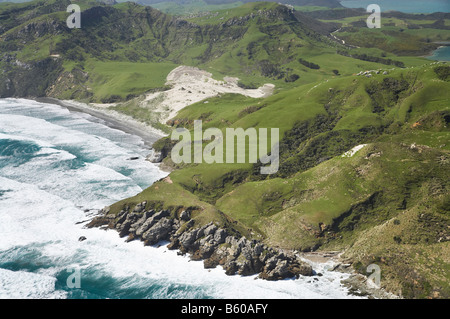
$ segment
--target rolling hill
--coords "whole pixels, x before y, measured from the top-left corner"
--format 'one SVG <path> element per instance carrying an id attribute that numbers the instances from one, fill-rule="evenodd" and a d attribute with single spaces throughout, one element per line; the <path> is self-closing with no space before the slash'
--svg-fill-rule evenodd
<path id="1" fill-rule="evenodd" d="M 81 29 L 68 29 L 65 23 L 68 0 L 36 0 L 29 3 L 0 5 L 0 97 L 34 97 L 45 96 L 89 102 L 115 103 L 112 108 L 170 131 L 180 126 L 193 131 L 194 120 L 203 119 L 203 129 L 212 128 L 278 128 L 280 132 L 280 159 L 278 173 L 271 175 L 259 175 L 260 164 L 174 164 L 169 153 L 173 145 L 167 136 L 155 143 L 154 148 L 165 155 L 162 166 L 171 170 L 170 178 L 159 181 L 134 197 L 123 200 L 109 207 L 108 214 L 113 219 L 125 210 L 132 211 L 144 203 L 145 209 L 191 210 L 193 221 L 198 228 L 213 222 L 250 239 L 259 240 L 270 246 L 299 251 L 339 250 L 356 271 L 363 273 L 369 264 L 376 263 L 382 267 L 382 285 L 386 290 L 408 298 L 448 298 L 450 294 L 450 240 L 449 153 L 450 149 L 449 66 L 445 63 L 433 63 L 419 56 L 437 47 L 431 42 L 444 34 L 440 28 L 426 28 L 420 32 L 403 32 L 404 25 L 434 24 L 424 16 L 418 21 L 409 16 L 393 17 L 389 29 L 371 30 L 358 25 L 362 17 L 353 11 L 351 16 L 343 17 L 340 9 L 306 13 L 272 2 L 249 2 L 238 7 L 182 17 L 168 15 L 151 7 L 130 3 L 107 5 L 88 0 L 78 1 L 83 9 Z M 213 78 L 236 77 L 241 88 L 252 89 L 269 82 L 275 86 L 272 96 L 253 98 L 238 94 L 220 94 L 185 107 L 169 121 L 161 123 L 142 101 L 145 94 L 168 91 L 167 75 L 181 64 L 209 71 Z M 363 46 L 363 39 L 371 39 L 370 46 Z"/>

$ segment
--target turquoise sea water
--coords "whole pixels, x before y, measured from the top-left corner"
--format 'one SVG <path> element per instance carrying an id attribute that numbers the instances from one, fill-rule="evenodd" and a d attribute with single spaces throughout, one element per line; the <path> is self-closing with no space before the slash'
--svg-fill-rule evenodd
<path id="1" fill-rule="evenodd" d="M 450 0 L 429 0 L 425 1 L 421 0 L 399 0 L 395 1 L 389 0 L 347 0 L 345 1 L 341 1 L 341 5 L 345 7 L 352 8 L 367 8 L 371 4 L 378 4 L 380 7 L 382 12 L 387 11 L 398 11 L 408 13 L 422 13 L 445 12 L 450 12 Z"/>
<path id="2" fill-rule="evenodd" d="M 426 58 L 433 60 L 440 61 L 450 61 L 450 46 L 446 45 L 448 46 L 445 46 L 441 47 L 434 51 L 432 55 Z"/>
<path id="3" fill-rule="evenodd" d="M 83 226 L 103 207 L 136 194 L 167 174 L 162 172 L 153 164 L 143 159 L 151 151 L 145 148 L 140 138 L 110 128 L 100 121 L 86 114 L 74 113 L 58 106 L 21 99 L 0 99 L 0 298 L 165 298 L 232 298 L 349 298 L 347 291 L 339 282 L 349 275 L 326 271 L 331 265 L 313 265 L 314 269 L 324 275 L 276 282 L 255 280 L 255 276 L 243 277 L 226 275 L 221 267 L 205 271 L 202 261 L 189 261 L 188 256 L 182 257 L 164 247 L 146 247 L 139 241 L 125 243 L 115 230 L 87 229 Z M 79 287 L 71 285 L 77 282 L 72 275 L 78 273 Z M 77 240 L 82 236 L 87 237 L 84 241 Z M 137 156 L 139 160 L 128 160 Z"/>

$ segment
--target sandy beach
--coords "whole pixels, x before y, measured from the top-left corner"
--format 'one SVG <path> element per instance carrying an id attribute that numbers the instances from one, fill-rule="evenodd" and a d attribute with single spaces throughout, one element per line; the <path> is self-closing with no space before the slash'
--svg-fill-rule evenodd
<path id="1" fill-rule="evenodd" d="M 138 136 L 142 138 L 146 147 L 150 149 L 154 142 L 167 135 L 167 134 L 144 123 L 136 120 L 126 115 L 111 110 L 96 108 L 80 102 L 69 100 L 61 100 L 49 97 L 35 98 L 36 102 L 55 104 L 66 108 L 72 112 L 78 112 L 85 113 L 105 122 L 105 124 L 112 128 L 117 129 L 130 134 Z"/>

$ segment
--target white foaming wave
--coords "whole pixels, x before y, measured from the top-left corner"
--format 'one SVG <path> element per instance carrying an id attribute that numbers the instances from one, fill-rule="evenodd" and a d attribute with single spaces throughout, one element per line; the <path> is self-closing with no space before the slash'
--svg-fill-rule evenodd
<path id="1" fill-rule="evenodd" d="M 76 119 L 71 113 L 68 109 L 55 104 L 43 103 L 32 100 L 25 99 L 19 98 L 9 98 L 5 99 L 0 99 L 0 105 L 2 108 L 2 112 L 8 114 L 13 114 L 22 115 L 44 119 L 50 119 L 56 117 L 66 117 Z"/>
<path id="2" fill-rule="evenodd" d="M 43 255 L 53 260 L 59 270 L 74 267 L 74 261 L 81 270 L 81 282 L 83 286 L 83 270 L 93 266 L 99 271 L 126 282 L 139 285 L 137 278 L 147 279 L 143 283 L 159 283 L 163 286 L 172 285 L 184 285 L 198 288 L 210 296 L 217 298 L 245 299 L 252 298 L 348 298 L 347 293 L 338 282 L 346 275 L 324 271 L 324 276 L 318 278 L 317 282 L 310 277 L 302 277 L 298 280 L 286 280 L 275 282 L 255 280 L 255 276 L 245 277 L 226 275 L 221 267 L 207 271 L 203 267 L 203 262 L 190 261 L 188 257 L 182 257 L 164 247 L 145 247 L 139 240 L 127 243 L 113 230 L 85 229 L 74 223 L 85 215 L 58 198 L 48 196 L 31 186 L 0 178 L 0 184 L 4 190 L 13 190 L 4 195 L 1 202 L 3 206 L 11 205 L 2 212 L 11 212 L 11 219 L 1 218 L 5 222 L 0 226 L 0 230 L 7 242 L 2 241 L 0 248 L 6 249 L 18 245 L 26 245 L 37 241 L 47 243 L 42 249 Z M 28 199 L 28 204 L 17 200 L 22 196 Z M 83 235 L 88 239 L 80 242 L 76 239 Z M 11 221 L 15 221 L 16 225 L 11 225 Z M 197 292 L 191 292 L 193 298 Z M 8 234 L 8 228 L 13 230 Z M 21 230 L 17 226 L 24 226 Z"/>
<path id="3" fill-rule="evenodd" d="M 32 140 L 45 141 L 52 145 L 62 145 L 73 144 L 85 146 L 91 141 L 88 140 L 101 139 L 94 136 L 90 136 L 87 134 L 54 124 L 42 119 L 21 115 L 8 114 L 0 116 L 0 126 L 5 133 Z"/>
<path id="4" fill-rule="evenodd" d="M 75 207 L 73 203 L 44 191 L 33 185 L 22 183 L 6 178 L 0 176 L 0 191 L 4 192 L 0 199 L 0 216 L 2 221 L 0 224 L 0 231 L 2 238 L 0 245 L 0 250 L 7 250 L 13 247 L 27 245 L 32 243 L 65 240 L 69 235 L 76 237 L 81 231 L 73 227 L 75 223 L 85 218 L 83 212 Z"/>
<path id="5" fill-rule="evenodd" d="M 108 204 L 104 200 L 98 201 L 94 197 L 107 198 L 117 200 L 134 195 L 143 190 L 139 185 L 146 187 L 167 174 L 162 172 L 153 164 L 146 161 L 142 158 L 138 161 L 127 161 L 131 156 L 136 155 L 133 151 L 127 150 L 104 138 L 69 129 L 53 124 L 41 119 L 30 118 L 19 115 L 8 115 L 0 118 L 0 127 L 5 127 L 9 134 L 1 133 L 0 138 L 12 138 L 18 140 L 24 140 L 32 142 L 44 148 L 39 151 L 38 155 L 47 155 L 36 157 L 18 167 L 6 167 L 0 172 L 3 176 L 18 178 L 22 182 L 38 185 L 42 188 L 67 199 L 71 198 L 81 205 L 85 205 L 91 208 L 100 208 Z M 52 164 L 57 164 L 64 161 L 75 159 L 75 155 L 59 148 L 68 146 L 70 150 L 77 149 L 78 156 L 85 157 L 94 163 L 85 163 L 84 167 L 74 170 L 47 168 Z M 120 171 L 126 171 L 130 176 L 123 175 Z M 118 192 L 117 187 L 125 190 Z"/>
<path id="6" fill-rule="evenodd" d="M 19 105 L 9 107 L 16 112 L 30 113 L 26 110 L 46 109 L 38 115 L 48 112 L 61 117 L 65 121 L 59 120 L 58 124 L 52 123 L 40 118 L 31 118 L 24 115 L 6 113 L 0 117 L 0 130 L 7 127 L 12 134 L 19 137 L 25 137 L 29 140 L 34 141 L 39 145 L 46 146 L 45 141 L 51 146 L 63 147 L 67 145 L 74 147 L 85 156 L 91 160 L 95 160 L 99 164 L 119 171 L 131 165 L 126 161 L 132 157 L 139 157 L 139 161 L 135 161 L 132 165 L 135 169 L 131 173 L 130 177 L 138 181 L 141 186 L 147 186 L 146 180 L 154 181 L 167 175 L 159 170 L 157 166 L 144 160 L 149 151 L 142 149 L 143 143 L 141 138 L 108 127 L 102 124 L 92 122 L 92 116 L 81 113 L 71 113 L 66 109 L 55 105 L 20 99 L 10 99 L 9 101 Z M 113 137 L 114 142 L 108 140 Z M 84 128 L 79 131 L 80 126 Z M 51 115 L 44 118 L 51 118 Z"/>
<path id="7" fill-rule="evenodd" d="M 40 274 L 21 271 L 12 271 L 0 268 L 0 299 L 57 299 L 66 298 L 67 292 L 55 290 L 55 286 L 56 278 Z"/>
<path id="8" fill-rule="evenodd" d="M 67 151 L 54 149 L 55 148 L 46 147 L 42 147 L 37 153 L 36 151 L 36 155 L 45 155 L 49 160 L 56 161 L 63 161 L 72 160 L 76 158 L 76 156 Z"/>
<path id="9" fill-rule="evenodd" d="M 142 191 L 142 188 L 137 185 L 131 178 L 123 175 L 110 168 L 95 164 L 85 163 L 83 167 L 71 170 L 64 168 L 51 167 L 52 163 L 59 164 L 61 161 L 74 158 L 71 154 L 66 152 L 58 153 L 56 152 L 44 157 L 35 157 L 30 161 L 17 167 L 8 166 L 0 170 L 0 174 L 11 179 L 17 180 L 23 183 L 35 185 L 40 189 L 76 204 L 76 205 L 91 209 L 100 209 L 114 201 L 117 201 L 127 197 L 133 196 Z"/>
<path id="10" fill-rule="evenodd" d="M 141 148 L 144 144 L 142 138 L 134 135 L 131 135 L 120 130 L 108 127 L 106 122 L 89 114 L 81 112 L 73 112 L 64 107 L 58 105 L 38 102 L 32 100 L 11 98 L 9 99 L 0 99 L 1 112 L 7 115 L 21 115 L 46 120 L 67 128 L 84 132 L 90 134 L 98 134 L 108 139 L 112 138 L 117 141 L 138 146 Z"/>
<path id="11" fill-rule="evenodd" d="M 87 265 L 95 264 L 106 272 L 110 272 L 115 278 L 128 278 L 133 281 L 136 277 L 144 279 L 150 279 L 163 285 L 183 285 L 195 287 L 200 287 L 203 292 L 215 298 L 246 299 L 255 298 L 259 299 L 320 298 L 349 298 L 347 290 L 342 287 L 340 280 L 347 278 L 348 274 L 330 272 L 325 269 L 313 267 L 322 271 L 323 277 L 301 277 L 297 280 L 284 280 L 275 282 L 258 279 L 254 276 L 243 277 L 239 276 L 227 276 L 221 267 L 205 270 L 201 261 L 192 261 L 186 256 L 178 256 L 176 252 L 169 250 L 165 247 L 147 247 L 137 240 L 126 244 L 123 239 L 119 238 L 117 232 L 112 230 L 101 232 L 94 230 L 87 230 L 85 234 L 88 240 L 81 243 L 86 250 L 98 249 L 95 254 L 87 254 L 82 261 Z"/>
<path id="12" fill-rule="evenodd" d="M 89 124 L 90 132 L 83 132 L 52 123 L 42 119 L 34 118 L 21 115 L 8 114 L 0 116 L 0 130 L 4 131 L 3 137 L 14 136 L 17 140 L 21 139 L 25 140 L 32 141 L 41 146 L 57 147 L 63 147 L 69 145 L 78 149 L 86 157 L 106 163 L 115 163 L 110 159 L 114 158 L 123 162 L 131 157 L 142 157 L 147 151 L 141 150 L 142 142 L 139 138 L 132 139 L 130 135 L 107 127 L 100 124 L 90 123 L 86 120 L 80 118 L 80 120 Z M 115 135 L 114 137 L 118 139 L 124 138 L 128 141 L 135 141 L 137 145 L 128 144 L 126 149 L 107 138 L 94 134 L 101 131 L 110 132 L 104 135 Z"/>
<path id="13" fill-rule="evenodd" d="M 94 266 L 99 272 L 105 273 L 124 282 L 130 281 L 130 285 L 139 285 L 139 278 L 148 280 L 142 280 L 142 284 L 158 283 L 163 286 L 174 285 L 184 285 L 198 288 L 208 295 L 217 298 L 245 299 L 252 298 L 264 299 L 271 298 L 347 298 L 346 291 L 340 287 L 337 273 L 332 274 L 335 278 L 326 273 L 319 278 L 320 282 L 314 282 L 311 277 L 302 277 L 298 280 L 286 280 L 275 282 L 255 280 L 255 276 L 246 277 L 236 276 L 227 276 L 221 267 L 207 271 L 203 267 L 203 263 L 198 261 L 192 261 L 187 257 L 182 257 L 164 247 L 145 247 L 139 240 L 127 243 L 113 230 L 105 231 L 97 229 L 85 229 L 73 223 L 77 218 L 72 216 L 71 222 L 66 223 L 69 216 L 65 214 L 65 219 L 58 219 L 55 215 L 60 215 L 54 210 L 45 214 L 40 214 L 31 230 L 28 226 L 24 231 L 33 233 L 31 241 L 36 240 L 47 242 L 42 251 L 45 256 L 55 261 L 60 269 L 65 269 L 69 267 L 79 267 L 81 271 L 81 284 L 83 288 L 83 270 Z M 31 201 L 29 206 L 21 207 L 22 216 L 20 224 L 29 224 L 36 212 L 31 213 L 29 208 L 39 206 L 35 201 Z M 26 244 L 26 240 L 22 236 L 23 232 L 4 234 L 11 239 L 11 246 L 18 243 Z M 39 213 L 52 206 L 57 209 L 63 209 L 57 205 L 57 199 L 47 198 L 48 202 L 44 205 L 40 205 Z M 10 188 L 15 185 L 7 184 L 2 179 L 0 185 L 6 185 Z M 78 243 L 79 236 L 84 236 L 88 239 Z M 80 216 L 74 209 L 71 213 Z M 191 292 L 194 299 L 196 292 Z M 14 195 L 10 200 L 14 202 Z"/>
<path id="14" fill-rule="evenodd" d="M 40 147 L 39 151 L 34 154 L 39 155 L 46 155 L 53 160 L 62 161 L 74 159 L 76 158 L 76 156 L 66 151 L 59 149 L 54 149 L 55 146 L 41 139 L 29 138 L 27 137 L 14 135 L 10 134 L 0 133 L 0 140 L 4 139 L 7 140 L 11 140 L 31 143 L 36 145 Z M 6 158 L 4 155 L 0 158 Z"/>
<path id="15" fill-rule="evenodd" d="M 38 146 L 45 148 L 49 148 L 53 146 L 53 145 L 43 140 L 39 139 L 28 138 L 23 136 L 18 136 L 14 134 L 9 134 L 0 132 L 0 139 L 7 139 L 19 141 L 28 142 L 35 144 Z"/>

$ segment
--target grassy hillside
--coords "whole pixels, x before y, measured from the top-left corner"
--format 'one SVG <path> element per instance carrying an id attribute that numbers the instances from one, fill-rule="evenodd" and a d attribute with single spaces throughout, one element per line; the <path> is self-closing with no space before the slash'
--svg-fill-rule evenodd
<path id="1" fill-rule="evenodd" d="M 153 8 L 129 3 L 121 3 L 110 6 L 87 0 L 79 1 L 83 8 L 82 29 L 72 30 L 65 26 L 67 1 L 39 0 L 30 3 L 0 5 L 2 24 L 0 28 L 0 97 L 50 96 L 91 102 L 118 103 L 114 109 L 151 124 L 153 114 L 139 103 L 145 93 L 167 89 L 165 78 L 178 65 L 195 66 L 212 73 L 215 80 L 230 76 L 239 77 L 239 87 L 256 88 L 265 83 L 275 83 L 274 95 L 257 99 L 235 94 L 224 94 L 187 106 L 168 122 L 157 124 L 169 132 L 178 127 L 188 128 L 192 135 L 194 120 L 203 120 L 203 129 L 219 128 L 225 136 L 226 128 L 278 128 L 280 133 L 280 160 L 278 173 L 271 175 L 260 175 L 261 164 L 176 164 L 171 161 L 170 150 L 173 145 L 167 137 L 155 143 L 154 148 L 168 153 L 162 165 L 173 169 L 169 177 L 156 183 L 141 193 L 112 205 L 109 213 L 116 214 L 126 206 L 132 207 L 144 201 L 154 208 L 189 208 L 198 226 L 213 221 L 274 246 L 305 251 L 316 250 L 340 250 L 357 271 L 363 272 L 370 263 L 377 263 L 382 269 L 382 286 L 392 292 L 414 298 L 449 297 L 450 216 L 449 177 L 450 67 L 444 63 L 433 63 L 419 56 L 434 48 L 433 41 L 443 37 L 447 19 L 435 25 L 431 16 L 392 16 L 388 27 L 375 30 L 360 26 L 363 15 L 358 10 L 309 8 L 302 13 L 273 2 L 257 2 L 181 18 L 165 14 Z M 407 32 L 404 23 L 418 25 L 418 32 Z M 362 146 L 355 154 L 343 155 L 357 145 Z"/>
<path id="2" fill-rule="evenodd" d="M 190 0 L 176 1 L 154 0 L 139 0 L 141 1 L 134 1 L 142 4 L 151 6 L 165 13 L 173 15 L 182 15 L 182 16 L 201 13 L 215 10 L 235 8 L 249 2 L 256 2 L 258 1 L 244 0 L 240 1 L 234 0 Z M 297 8 L 303 8 L 306 10 L 322 9 L 340 7 L 339 1 L 335 0 L 289 0 L 282 3 L 293 5 Z M 125 0 L 119 0 L 116 2 L 128 2 Z M 271 2 L 277 2 L 276 0 Z"/>
<path id="3" fill-rule="evenodd" d="M 328 42 L 326 38 L 299 22 L 289 9 L 274 3 L 250 3 L 230 11 L 221 12 L 222 19 L 195 18 L 183 20 L 166 15 L 150 7 L 139 6 L 132 3 L 122 3 L 112 6 L 99 5 L 91 1 L 82 1 L 82 29 L 68 29 L 64 22 L 67 17 L 65 10 L 70 1 L 35 1 L 30 3 L 4 7 L 0 12 L 7 23 L 2 24 L 0 46 L 7 55 L 1 61 L 7 78 L 16 85 L 0 92 L 2 96 L 15 95 L 23 95 L 20 89 L 33 83 L 22 84 L 15 79 L 18 73 L 27 72 L 11 62 L 16 60 L 33 65 L 51 57 L 51 61 L 59 71 L 65 70 L 64 79 L 57 80 L 51 91 L 39 88 L 39 94 L 60 97 L 82 98 L 97 102 L 111 99 L 113 92 L 107 97 L 109 81 L 105 79 L 105 69 L 116 68 L 113 64 L 106 67 L 106 63 L 117 62 L 182 64 L 197 66 L 207 69 L 220 79 L 224 76 L 239 76 L 246 85 L 265 84 L 269 78 L 282 86 L 297 80 L 292 75 L 305 69 L 296 61 L 297 48 L 306 45 L 320 46 Z M 112 73 L 129 73 L 118 79 L 115 87 L 131 87 L 129 94 L 143 93 L 147 90 L 163 87 L 168 70 L 160 70 L 161 78 L 152 82 L 146 81 L 147 68 L 131 68 L 131 70 L 118 68 Z M 127 99 L 127 94 L 118 91 L 115 95 L 123 100 Z M 326 25 L 317 21 L 316 26 Z M 141 69 L 137 74 L 133 69 Z M 139 90 L 138 80 L 142 86 Z"/>
<path id="4" fill-rule="evenodd" d="M 81 29 L 68 29 L 65 22 L 68 15 L 65 10 L 70 1 L 36 0 L 28 3 L 1 6 L 0 12 L 3 22 L 0 28 L 0 48 L 4 53 L 0 62 L 3 72 L 0 81 L 0 96 L 50 96 L 96 102 L 124 101 L 150 90 L 163 89 L 170 68 L 181 64 L 199 67 L 213 73 L 215 78 L 221 79 L 225 76 L 240 77 L 240 85 L 251 88 L 270 82 L 280 89 L 293 87 L 343 75 L 355 74 L 362 70 L 375 69 L 391 64 L 400 63 L 405 66 L 420 65 L 424 60 L 411 57 L 398 57 L 381 49 L 368 50 L 363 48 L 350 50 L 328 34 L 340 26 L 335 23 L 324 23 L 273 2 L 262 2 L 248 3 L 233 9 L 218 10 L 204 15 L 180 18 L 170 16 L 152 8 L 129 3 L 121 3 L 111 6 L 88 0 L 78 1 L 83 11 Z M 41 63 L 52 65 L 53 72 L 37 85 L 27 74 L 37 69 Z M 118 75 L 112 83 L 111 75 Z M 372 58 L 361 59 L 364 54 Z M 400 36 L 396 41 L 403 41 Z"/>
<path id="5" fill-rule="evenodd" d="M 270 245 L 299 250 L 344 250 L 347 258 L 361 271 L 371 263 L 378 262 L 383 271 L 383 287 L 407 297 L 449 297 L 448 275 L 450 229 L 449 208 L 449 132 L 450 109 L 448 105 L 450 82 L 438 78 L 440 67 L 428 64 L 405 70 L 395 70 L 369 78 L 358 76 L 349 76 L 283 91 L 271 97 L 255 101 L 232 95 L 222 97 L 207 104 L 199 103 L 185 108 L 173 121 L 181 126 L 189 127 L 194 119 L 202 118 L 206 122 L 204 129 L 208 127 L 279 127 L 281 132 L 280 169 L 278 174 L 263 178 L 252 164 L 193 164 L 180 167 L 170 174 L 170 184 L 167 180 L 156 183 L 137 197 L 114 205 L 112 211 L 118 211 L 126 203 L 131 205 L 142 200 L 166 202 L 164 193 L 174 191 L 194 197 L 183 206 L 213 207 L 236 223 L 247 236 L 265 240 Z M 345 152 L 360 144 L 367 144 L 352 156 L 343 156 Z M 429 270 L 428 259 L 442 271 L 437 276 Z M 204 223 L 215 219 L 214 215 L 198 213 Z M 178 202 L 169 195 L 166 203 Z M 408 261 L 408 267 L 399 267 L 403 260 Z"/>

